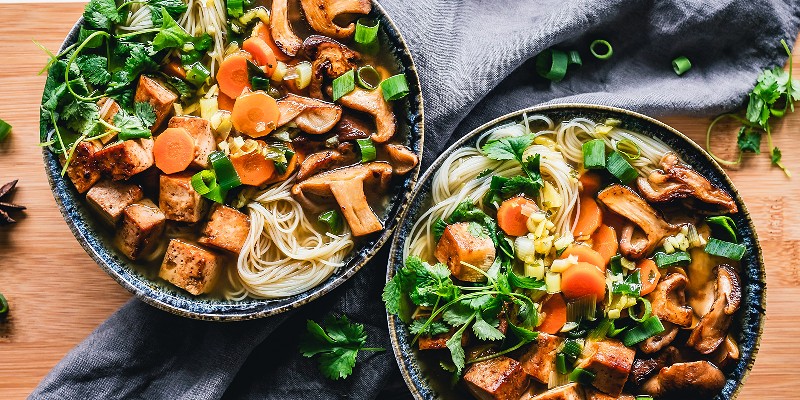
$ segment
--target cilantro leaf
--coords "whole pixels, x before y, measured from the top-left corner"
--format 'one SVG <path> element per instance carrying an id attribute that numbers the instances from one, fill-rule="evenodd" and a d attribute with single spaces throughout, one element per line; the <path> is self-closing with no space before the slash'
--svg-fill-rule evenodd
<path id="1" fill-rule="evenodd" d="M 398 314 L 400 310 L 403 292 L 398 274 L 395 274 L 392 279 L 387 282 L 382 293 L 382 299 L 388 312 L 392 314 Z"/>
<path id="2" fill-rule="evenodd" d="M 478 339 L 483 340 L 495 341 L 504 339 L 505 335 L 496 328 L 487 322 L 483 319 L 480 313 L 476 313 L 475 323 L 472 325 L 473 331 Z"/>
<path id="3" fill-rule="evenodd" d="M 483 152 L 488 158 L 495 160 L 515 160 L 522 162 L 523 151 L 532 143 L 534 138 L 533 135 L 522 135 L 524 136 L 508 137 L 489 142 L 481 148 Z"/>
<path id="4" fill-rule="evenodd" d="M 512 271 L 509 271 L 508 276 L 508 280 L 512 287 L 524 289 L 539 290 L 544 290 L 546 286 L 544 280 L 538 280 L 534 278 L 530 277 L 521 277 L 517 275 Z"/>
<path id="5" fill-rule="evenodd" d="M 95 55 L 84 54 L 86 55 L 81 55 L 76 58 L 76 63 L 86 80 L 93 85 L 105 85 L 109 82 L 111 75 L 108 71 L 108 66 L 106 57 Z"/>
<path id="6" fill-rule="evenodd" d="M 162 7 L 161 12 L 162 20 L 161 29 L 156 35 L 153 40 L 153 46 L 154 50 L 159 51 L 163 49 L 170 48 L 182 47 L 184 44 L 193 40 L 193 36 L 189 35 L 173 18 L 167 11 L 166 9 Z"/>
<path id="7" fill-rule="evenodd" d="M 117 10 L 117 6 L 114 0 L 92 0 L 86 5 L 83 16 L 86 22 L 91 26 L 97 29 L 110 30 L 114 24 L 121 22 L 121 15 Z"/>
<path id="8" fill-rule="evenodd" d="M 151 135 L 150 129 L 144 125 L 143 121 L 136 116 L 129 114 L 121 108 L 114 116 L 114 125 L 120 129 L 119 134 L 120 138 L 127 137 L 150 137 Z"/>
<path id="9" fill-rule="evenodd" d="M 782 156 L 780 149 L 778 147 L 774 147 L 771 152 L 771 160 L 773 164 L 778 165 L 779 165 L 781 160 Z"/>
<path id="10" fill-rule="evenodd" d="M 415 319 L 409 327 L 410 332 L 415 335 L 420 334 L 429 336 L 433 336 L 449 332 L 450 328 L 446 324 L 441 321 L 435 321 L 431 322 L 428 326 L 423 328 L 427 320 L 425 319 Z"/>
<path id="11" fill-rule="evenodd" d="M 468 302 L 462 300 L 449 307 L 442 315 L 443 320 L 453 327 L 461 326 L 471 321 L 475 316 L 475 312 Z"/>
<path id="12" fill-rule="evenodd" d="M 357 349 L 337 348 L 328 352 L 322 353 L 319 359 L 319 367 L 324 376 L 332 380 L 347 378 L 350 374 L 351 375 L 356 362 L 356 357 L 358 353 Z"/>
<path id="13" fill-rule="evenodd" d="M 508 326 L 510 331 L 518 338 L 522 341 L 526 342 L 530 342 L 537 339 L 538 335 L 538 332 L 527 329 L 516 325 L 512 322 L 508 320 Z"/>
<path id="14" fill-rule="evenodd" d="M 149 102 L 136 102 L 134 105 L 134 112 L 136 116 L 140 119 L 145 127 L 150 128 L 154 124 L 156 119 L 156 115 L 152 106 Z"/>
<path id="15" fill-rule="evenodd" d="M 365 348 L 367 337 L 362 324 L 353 323 L 345 316 L 338 318 L 328 318 L 326 322 L 327 330 L 313 320 L 307 320 L 307 333 L 301 341 L 299 350 L 303 356 L 308 357 L 319 355 L 319 367 L 321 372 L 330 379 L 334 380 L 347 377 L 351 375 L 356 362 L 356 357 L 359 351 L 385 351 L 381 348 Z"/>
<path id="16" fill-rule="evenodd" d="M 760 153 L 761 133 L 747 127 L 743 126 L 742 125 L 737 136 L 737 144 L 741 151 L 745 152 Z"/>
<path id="17" fill-rule="evenodd" d="M 437 218 L 434 223 L 432 228 L 434 235 L 435 240 L 437 243 L 442 236 L 448 224 L 443 220 L 441 218 Z"/>
<path id="18" fill-rule="evenodd" d="M 187 11 L 188 7 L 183 1 L 179 0 L 150 0 L 147 2 L 151 7 L 155 7 L 157 9 L 164 9 L 171 15 L 176 16 L 181 14 Z"/>
<path id="19" fill-rule="evenodd" d="M 446 341 L 446 345 L 451 353 L 451 358 L 456 368 L 456 374 L 459 375 L 464 368 L 466 359 L 463 347 L 461 345 L 463 333 L 468 324 L 464 324 L 451 338 Z"/>

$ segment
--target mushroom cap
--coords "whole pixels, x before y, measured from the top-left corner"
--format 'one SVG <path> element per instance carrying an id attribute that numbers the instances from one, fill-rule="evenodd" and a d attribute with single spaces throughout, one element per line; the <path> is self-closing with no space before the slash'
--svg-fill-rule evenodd
<path id="1" fill-rule="evenodd" d="M 277 47 L 284 53 L 289 56 L 294 57 L 302 47 L 302 41 L 293 31 L 290 24 L 288 16 L 288 0 L 273 0 L 270 15 L 270 30 L 274 41 Z"/>
<path id="2" fill-rule="evenodd" d="M 345 95 L 340 98 L 339 102 L 346 107 L 369 114 L 375 119 L 376 131 L 372 136 L 372 140 L 378 143 L 384 143 L 390 140 L 394 136 L 396 129 L 396 119 L 391 107 L 384 98 L 380 90 L 374 90 L 370 91 L 358 88 Z"/>
<path id="3" fill-rule="evenodd" d="M 738 275 L 734 269 L 728 265 L 723 264 L 716 267 L 715 299 L 709 312 L 705 314 L 695 328 L 687 341 L 687 345 L 694 347 L 697 351 L 703 354 L 709 354 L 715 351 L 720 344 L 724 341 L 733 318 L 733 314 L 738 310 L 741 303 L 741 288 Z"/>
<path id="4" fill-rule="evenodd" d="M 355 62 L 360 59 L 360 54 L 352 50 L 343 44 L 328 37 L 317 35 L 311 35 L 304 40 L 303 45 L 303 51 L 308 58 L 312 60 L 312 73 L 311 82 L 309 86 L 309 94 L 311 97 L 323 99 L 322 85 L 325 77 L 332 78 L 336 78 L 349 71 L 357 67 Z"/>
<path id="5" fill-rule="evenodd" d="M 677 363 L 661 369 L 658 374 L 651 378 L 642 385 L 642 390 L 650 396 L 661 399 L 708 399 L 719 393 L 725 384 L 724 374 L 714 365 L 707 361 L 692 361 L 694 362 Z"/>
<path id="6" fill-rule="evenodd" d="M 394 169 L 394 173 L 400 175 L 404 175 L 413 169 L 418 163 L 418 156 L 408 148 L 405 146 L 397 144 L 386 144 L 384 147 L 391 162 Z"/>
<path id="7" fill-rule="evenodd" d="M 306 19 L 315 31 L 328 36 L 341 39 L 351 37 L 355 30 L 355 24 L 352 22 L 345 26 L 338 25 L 334 21 L 339 15 L 346 14 L 369 14 L 371 10 L 371 0 L 300 0 Z"/>
<path id="8" fill-rule="evenodd" d="M 679 273 L 671 273 L 656 286 L 655 290 L 646 296 L 651 303 L 653 314 L 663 321 L 667 321 L 676 325 L 686 327 L 690 326 L 692 322 L 692 308 L 686 304 L 684 290 L 688 282 L 686 275 Z"/>
<path id="9" fill-rule="evenodd" d="M 322 134 L 331 130 L 339 121 L 342 115 L 342 108 L 332 103 L 312 98 L 296 95 L 290 93 L 277 101 L 279 113 L 279 119 L 276 126 L 281 126 L 294 121 L 298 128 L 307 133 L 312 134 Z"/>

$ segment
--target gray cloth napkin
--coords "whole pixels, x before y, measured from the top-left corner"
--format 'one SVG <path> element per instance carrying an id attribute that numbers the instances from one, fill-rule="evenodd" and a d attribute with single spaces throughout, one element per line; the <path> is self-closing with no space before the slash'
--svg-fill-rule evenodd
<path id="1" fill-rule="evenodd" d="M 787 60 L 779 39 L 792 45 L 797 35 L 800 10 L 797 0 L 769 1 L 610 0 L 586 1 L 552 0 L 527 1 L 511 0 L 382 0 L 383 5 L 407 41 L 419 71 L 424 93 L 426 123 L 424 165 L 428 166 L 447 145 L 481 123 L 505 113 L 544 102 L 585 102 L 618 106 L 655 115 L 686 114 L 708 115 L 741 106 L 761 69 L 783 64 Z M 408 398 L 391 351 L 361 355 L 353 375 L 348 380 L 333 382 L 322 377 L 312 360 L 301 358 L 296 349 L 307 318 L 322 320 L 327 314 L 346 314 L 367 327 L 370 345 L 390 347 L 381 296 L 388 253 L 386 249 L 342 287 L 296 312 L 262 320 L 238 323 L 197 322 L 168 314 L 134 300 L 123 307 L 64 358 L 30 396 L 36 399 L 106 399 L 129 398 L 154 399 L 338 399 Z M 535 75 L 532 57 L 550 46 L 579 50 L 585 63 L 559 83 L 551 83 Z M 590 57 L 587 46 L 596 38 L 611 41 L 615 55 L 604 62 Z M 681 55 L 688 57 L 695 66 L 681 78 L 671 70 L 671 59 Z"/>

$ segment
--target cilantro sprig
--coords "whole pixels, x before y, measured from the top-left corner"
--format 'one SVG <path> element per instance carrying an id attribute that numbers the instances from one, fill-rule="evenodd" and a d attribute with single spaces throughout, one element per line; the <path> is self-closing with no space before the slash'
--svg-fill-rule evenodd
<path id="1" fill-rule="evenodd" d="M 344 315 L 338 318 L 330 317 L 326 319 L 324 328 L 313 320 L 307 320 L 307 335 L 301 340 L 300 349 L 302 355 L 309 358 L 319 355 L 318 365 L 321 372 L 328 378 L 333 380 L 344 379 L 351 375 L 356 362 L 359 351 L 367 351 L 376 352 L 385 351 L 385 348 L 373 347 L 366 347 L 367 335 L 362 324 L 353 323 Z"/>
<path id="2" fill-rule="evenodd" d="M 530 146 L 534 138 L 532 134 L 514 137 L 508 137 L 488 142 L 482 147 L 482 151 L 488 158 L 499 161 L 506 160 L 515 160 L 520 164 L 525 176 L 504 177 L 496 175 L 492 176 L 490 187 L 484 198 L 484 203 L 490 204 L 501 201 L 506 198 L 519 194 L 524 194 L 530 196 L 535 196 L 544 184 L 540 171 L 540 155 L 536 154 L 532 156 L 524 157 L 524 150 Z M 484 170 L 478 178 L 491 175 L 492 170 Z"/>

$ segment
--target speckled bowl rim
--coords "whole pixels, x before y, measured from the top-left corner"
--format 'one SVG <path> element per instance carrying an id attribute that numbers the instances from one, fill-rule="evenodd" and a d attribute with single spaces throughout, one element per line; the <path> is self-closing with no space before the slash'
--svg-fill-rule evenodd
<path id="1" fill-rule="evenodd" d="M 419 74 L 404 38 L 386 11 L 376 0 L 372 0 L 373 9 L 370 15 L 381 20 L 386 36 L 393 46 L 390 50 L 404 69 L 413 98 L 409 103 L 408 114 L 397 118 L 407 117 L 409 139 L 415 147 L 421 162 L 396 185 L 405 191 L 394 195 L 392 204 L 399 204 L 393 218 L 389 215 L 382 232 L 375 242 L 361 250 L 362 254 L 348 262 L 343 273 L 333 275 L 315 287 L 299 294 L 281 299 L 249 299 L 245 305 L 234 302 L 202 302 L 176 296 L 164 290 L 161 286 L 149 281 L 112 255 L 114 251 L 109 249 L 91 233 L 92 229 L 80 216 L 79 208 L 84 208 L 83 201 L 68 181 L 53 171 L 60 168 L 57 157 L 44 147 L 42 155 L 46 174 L 57 205 L 73 235 L 91 258 L 110 276 L 138 299 L 159 309 L 181 316 L 195 319 L 213 321 L 236 321 L 256 319 L 275 315 L 297 308 L 321 297 L 335 289 L 350 278 L 369 262 L 388 241 L 401 216 L 410 203 L 410 196 L 418 181 L 424 145 L 424 111 Z M 63 51 L 77 35 L 84 21 L 82 16 L 70 30 L 59 51 Z"/>
<path id="2" fill-rule="evenodd" d="M 712 168 L 718 172 L 720 177 L 733 189 L 733 196 L 752 233 L 754 247 L 750 250 L 755 250 L 760 288 L 759 310 L 753 310 L 757 316 L 757 325 L 756 336 L 741 374 L 735 387 L 726 397 L 724 388 L 722 394 L 714 398 L 732 400 L 736 399 L 752 369 L 759 349 L 764 328 L 766 315 L 766 275 L 761 246 L 750 214 L 744 202 L 727 174 L 717 162 L 707 154 L 705 150 L 692 140 L 674 128 L 649 116 L 621 108 L 601 105 L 577 103 L 560 103 L 534 106 L 509 113 L 489 121 L 467 134 L 452 145 L 439 156 L 420 178 L 411 198 L 410 203 L 401 216 L 398 232 L 403 230 L 402 226 L 416 201 L 423 201 L 418 197 L 430 195 L 422 192 L 446 158 L 455 150 L 460 148 L 480 134 L 500 126 L 504 123 L 518 121 L 523 115 L 540 112 L 594 110 L 625 115 L 653 125 L 675 136 L 704 155 Z M 409 347 L 404 338 L 404 346 L 400 342 L 401 328 L 404 324 L 397 316 L 387 313 L 387 320 L 392 348 L 402 376 L 415 399 L 420 400 L 433 400 L 433 390 L 422 379 L 422 372 L 415 367 L 416 359 L 413 355 L 404 353 Z M 397 233 L 392 240 L 387 271 L 387 282 L 394 274 L 397 260 L 406 236 Z M 731 380 L 726 374 L 726 388 Z M 748 301 L 744 303 L 752 307 L 757 306 Z"/>

